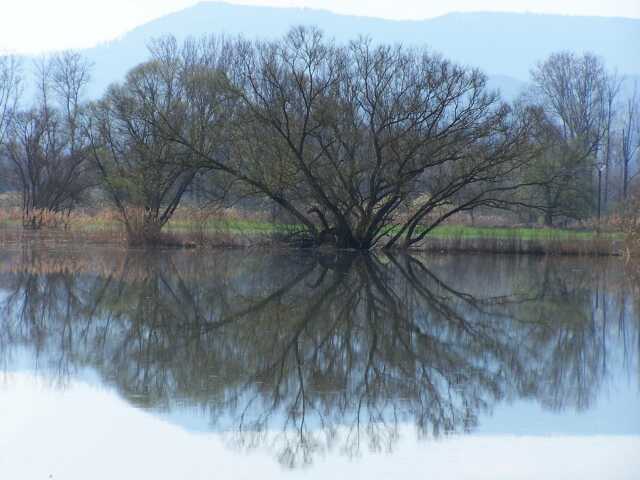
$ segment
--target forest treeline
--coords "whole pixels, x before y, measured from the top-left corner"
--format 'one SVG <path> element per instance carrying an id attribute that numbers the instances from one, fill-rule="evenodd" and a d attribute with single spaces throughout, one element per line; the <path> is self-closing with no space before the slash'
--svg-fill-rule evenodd
<path id="1" fill-rule="evenodd" d="M 39 229 L 49 213 L 64 213 L 99 200 L 109 202 L 118 213 L 131 243 L 161 243 L 161 230 L 181 204 L 241 203 L 248 208 L 276 208 L 290 223 L 299 226 L 291 240 L 306 246 L 328 244 L 343 248 L 410 247 L 418 244 L 436 227 L 458 213 L 490 209 L 506 210 L 531 223 L 539 222 L 549 226 L 617 213 L 638 225 L 638 152 L 640 148 L 640 91 L 622 92 L 622 78 L 609 71 L 603 61 L 593 54 L 556 53 L 531 68 L 530 89 L 510 103 L 489 87 L 484 72 L 457 64 L 427 50 L 375 43 L 363 37 L 346 44 L 336 44 L 315 28 L 296 27 L 280 40 L 265 41 L 209 37 L 181 42 L 168 35 L 149 44 L 149 59 L 132 69 L 123 81 L 109 87 L 100 100 L 85 100 L 92 65 L 77 52 L 65 52 L 39 59 L 32 80 L 37 94 L 23 99 L 25 68 L 16 57 L 0 57 L 0 190 L 19 193 L 24 228 Z"/>

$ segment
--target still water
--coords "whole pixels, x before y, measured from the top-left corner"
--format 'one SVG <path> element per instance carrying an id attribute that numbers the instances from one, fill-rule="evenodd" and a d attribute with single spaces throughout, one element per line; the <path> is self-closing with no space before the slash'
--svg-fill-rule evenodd
<path id="1" fill-rule="evenodd" d="M 0 479 L 269 479 L 273 478 L 458 479 L 640 479 L 640 292 L 620 261 L 508 256 L 411 256 L 245 252 L 128 252 L 101 248 L 55 250 L 28 247 L 0 252 Z"/>

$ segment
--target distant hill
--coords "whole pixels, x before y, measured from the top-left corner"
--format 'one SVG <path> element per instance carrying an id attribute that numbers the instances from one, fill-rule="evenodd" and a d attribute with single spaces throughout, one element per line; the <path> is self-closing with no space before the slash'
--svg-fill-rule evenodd
<path id="1" fill-rule="evenodd" d="M 532 66 L 552 52 L 566 50 L 578 52 L 591 51 L 604 58 L 608 66 L 623 74 L 640 75 L 640 20 L 635 19 L 504 13 L 455 13 L 432 19 L 417 21 L 396 21 L 374 18 L 340 15 L 320 10 L 232 5 L 218 2 L 206 2 L 166 16 L 138 27 L 118 39 L 85 52 L 95 63 L 93 95 L 99 94 L 111 82 L 122 78 L 128 69 L 144 59 L 147 54 L 146 45 L 152 38 L 169 33 L 181 39 L 210 33 L 239 34 L 249 37 L 273 38 L 283 34 L 293 25 L 316 25 L 340 42 L 361 35 L 368 35 L 375 41 L 427 46 L 458 62 L 479 67 L 490 75 L 492 86 L 500 88 L 506 97 L 513 97 L 524 87 Z"/>

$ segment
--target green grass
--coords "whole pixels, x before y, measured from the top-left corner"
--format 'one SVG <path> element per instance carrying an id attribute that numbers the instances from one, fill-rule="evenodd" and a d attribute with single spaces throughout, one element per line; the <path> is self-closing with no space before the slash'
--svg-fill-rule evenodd
<path id="1" fill-rule="evenodd" d="M 446 225 L 436 227 L 428 237 L 445 239 L 462 238 L 466 239 L 485 238 L 535 240 L 590 240 L 595 238 L 599 235 L 609 239 L 622 239 L 622 233 L 598 233 L 594 231 L 589 231 L 554 228 L 494 227 L 475 227 L 460 225 Z M 206 231 L 226 231 L 234 233 L 250 234 L 255 233 L 273 233 L 284 232 L 303 227 L 295 225 L 276 224 L 264 221 L 248 220 L 209 220 L 202 228 Z M 178 232 L 191 230 L 195 228 L 194 222 L 189 220 L 172 220 L 167 227 L 168 231 Z"/>
<path id="2" fill-rule="evenodd" d="M 294 225 L 276 224 L 269 222 L 254 220 L 248 220 L 236 219 L 230 220 L 210 219 L 203 225 L 197 225 L 193 220 L 171 220 L 166 227 L 167 232 L 183 232 L 192 231 L 196 229 L 201 229 L 205 231 L 219 232 L 220 231 L 245 234 L 259 234 L 285 232 L 301 228 L 301 227 Z"/>
<path id="3" fill-rule="evenodd" d="M 599 237 L 614 240 L 623 239 L 623 233 L 598 233 L 594 231 L 590 231 L 554 228 L 490 227 L 476 227 L 460 225 L 443 225 L 435 228 L 426 238 L 439 239 L 512 239 L 546 241 L 561 240 L 591 240 Z M 200 225 L 194 220 L 182 218 L 170 220 L 164 231 L 175 233 L 186 233 L 198 230 L 206 232 L 225 232 L 245 235 L 283 233 L 302 228 L 298 225 L 290 225 L 274 223 L 266 221 L 243 219 L 208 219 L 204 225 Z M 93 232 L 118 229 L 122 226 L 116 221 L 95 217 L 89 222 L 84 222 L 79 225 L 72 225 L 71 229 Z M 0 219 L 0 227 L 9 228 L 19 227 L 21 222 L 5 219 Z"/>
<path id="4" fill-rule="evenodd" d="M 516 238 L 524 240 L 568 240 L 572 239 L 583 240 L 590 240 L 596 237 L 599 233 L 592 231 L 585 231 L 555 228 L 491 227 L 476 227 L 456 225 L 437 226 L 429 235 L 436 238 L 498 238 L 509 239 Z M 603 233 L 599 235 L 613 239 L 622 238 L 622 235 L 617 233 Z"/>

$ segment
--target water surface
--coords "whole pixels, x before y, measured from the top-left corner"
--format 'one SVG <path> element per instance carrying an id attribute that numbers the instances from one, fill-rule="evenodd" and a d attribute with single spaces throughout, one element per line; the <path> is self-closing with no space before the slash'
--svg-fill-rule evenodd
<path id="1" fill-rule="evenodd" d="M 213 253 L 164 251 L 149 253 L 96 248 L 59 250 L 27 247 L 0 253 L 0 478 L 22 479 L 205 478 L 596 478 L 640 479 L 640 302 L 637 288 L 617 260 L 500 256 L 428 256 L 226 251 Z"/>

